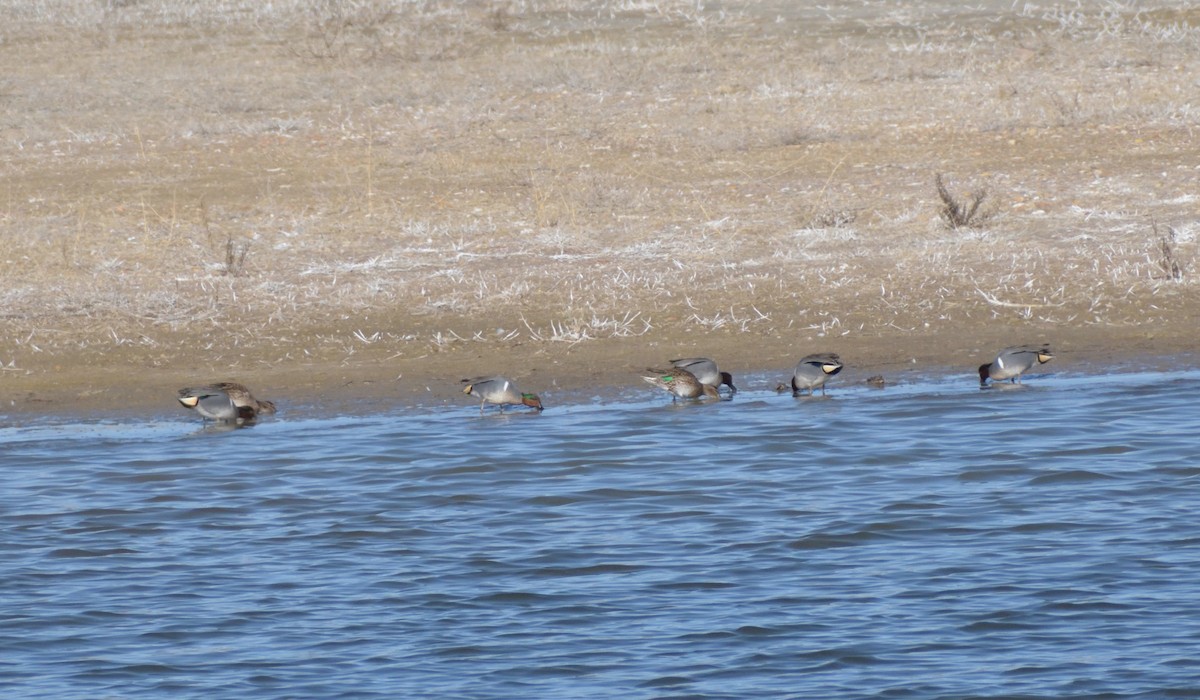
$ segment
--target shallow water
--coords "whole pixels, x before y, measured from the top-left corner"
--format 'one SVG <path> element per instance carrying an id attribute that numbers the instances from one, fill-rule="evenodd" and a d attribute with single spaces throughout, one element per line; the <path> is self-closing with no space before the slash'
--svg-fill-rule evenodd
<path id="1" fill-rule="evenodd" d="M 1200 697 L 1200 608 L 1195 583 L 1200 572 L 1200 421 L 1191 401 L 1200 389 L 1200 371 L 1102 377 L 1043 375 L 1018 388 L 978 391 L 968 381 L 931 380 L 881 391 L 833 385 L 825 399 L 746 391 L 727 403 L 678 404 L 648 391 L 630 400 L 481 416 L 473 406 L 327 419 L 281 417 L 246 430 L 203 432 L 185 416 L 149 423 L 71 423 L 0 427 L 0 692 L 4 697 L 361 698 L 380 697 L 733 698 Z"/>

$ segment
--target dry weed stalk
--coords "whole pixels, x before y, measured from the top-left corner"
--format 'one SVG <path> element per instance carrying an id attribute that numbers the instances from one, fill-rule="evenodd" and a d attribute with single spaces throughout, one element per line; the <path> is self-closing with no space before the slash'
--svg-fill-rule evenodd
<path id="1" fill-rule="evenodd" d="M 1157 223 L 1153 223 L 1153 230 L 1158 239 L 1159 246 L 1161 253 L 1159 264 L 1170 279 L 1177 281 L 1182 280 L 1184 271 L 1182 263 L 1178 259 L 1176 251 L 1176 232 L 1173 227 L 1167 226 L 1167 234 L 1160 234 Z"/>
<path id="2" fill-rule="evenodd" d="M 245 261 L 250 247 L 249 242 L 235 243 L 231 235 L 227 237 L 225 246 L 224 274 L 235 277 L 241 276 L 244 272 Z"/>
<path id="3" fill-rule="evenodd" d="M 973 223 L 980 223 L 985 217 L 980 214 L 979 210 L 988 193 L 985 188 L 971 194 L 969 202 L 960 202 L 948 189 L 944 183 L 942 173 L 935 176 L 935 182 L 938 194 L 942 202 L 941 214 L 947 221 L 951 228 L 956 229 L 969 226 Z"/>
<path id="4" fill-rule="evenodd" d="M 511 27 L 511 17 L 507 5 L 501 4 L 496 4 L 487 15 L 487 24 L 492 31 L 501 32 L 508 31 Z"/>
<path id="5" fill-rule="evenodd" d="M 829 205 L 828 194 L 831 181 L 845 160 L 845 156 L 833 166 L 818 195 L 820 202 L 807 208 L 804 215 L 804 222 L 801 228 L 808 229 L 840 228 L 851 225 L 857 217 L 857 210 L 839 208 Z"/>
<path id="6" fill-rule="evenodd" d="M 858 212 L 852 209 L 832 209 L 814 210 L 810 211 L 805 222 L 802 227 L 806 229 L 844 228 L 849 226 L 855 222 Z"/>
<path id="7" fill-rule="evenodd" d="M 395 10 L 390 4 L 368 0 L 356 2 L 344 2 L 340 0 L 319 0 L 310 6 L 306 24 L 309 40 L 307 48 L 309 57 L 320 60 L 343 59 L 358 45 L 366 45 L 367 58 L 373 58 L 382 52 L 382 41 L 383 27 L 394 18 Z"/>

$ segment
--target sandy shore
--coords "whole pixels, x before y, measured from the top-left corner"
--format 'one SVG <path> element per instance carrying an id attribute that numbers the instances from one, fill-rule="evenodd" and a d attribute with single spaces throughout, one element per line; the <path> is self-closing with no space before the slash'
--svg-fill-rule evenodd
<path id="1" fill-rule="evenodd" d="M 1 125 L 4 205 L 0 213 L 0 412 L 11 415 L 173 412 L 176 387 L 234 379 L 296 411 L 347 412 L 399 405 L 471 404 L 457 392 L 462 377 L 506 372 L 553 406 L 638 386 L 637 370 L 678 356 L 707 355 L 732 372 L 785 377 L 801 354 L 837 351 L 849 365 L 840 380 L 971 372 L 1004 344 L 1050 341 L 1060 370 L 1190 364 L 1200 312 L 1195 255 L 1200 203 L 1194 100 L 1200 68 L 1200 11 L 1184 3 L 1150 3 L 1137 11 L 997 7 L 977 13 L 922 2 L 865 16 L 836 2 L 819 15 L 786 4 L 730 3 L 708 10 L 670 1 L 619 13 L 548 4 L 521 13 L 501 4 L 362 5 L 342 18 L 277 6 L 198 10 L 170 0 L 101 9 L 65 1 L 53 17 L 22 14 L 0 31 L 5 123 Z M 982 202 L 972 221 L 953 227 L 934 181 L 940 174 L 956 203 Z"/>
<path id="2" fill-rule="evenodd" d="M 175 389 L 202 381 L 233 379 L 249 383 L 261 397 L 274 399 L 281 407 L 280 416 L 353 415 L 411 407 L 461 406 L 471 410 L 476 402 L 462 394 L 460 380 L 480 369 L 506 371 L 526 390 L 538 392 L 548 408 L 658 391 L 640 382 L 638 371 L 648 365 L 665 365 L 664 359 L 702 354 L 720 358 L 722 366 L 733 372 L 741 390 L 769 390 L 787 379 L 802 351 L 830 349 L 838 351 L 848 366 L 830 385 L 830 391 L 862 383 L 872 375 L 882 375 L 891 385 L 944 376 L 959 377 L 965 387 L 975 386 L 977 365 L 991 360 L 989 354 L 1014 338 L 1053 341 L 1057 359 L 1042 371 L 1103 374 L 1107 372 L 1190 367 L 1199 361 L 1191 333 L 1177 335 L 1116 334 L 1104 329 L 1047 329 L 1038 335 L 1026 329 L 998 326 L 975 334 L 945 333 L 923 338 L 892 334 L 850 341 L 801 337 L 793 343 L 783 339 L 742 338 L 735 334 L 638 340 L 603 340 L 575 347 L 485 343 L 474 349 L 460 348 L 431 357 L 361 359 L 354 362 L 308 363 L 221 374 L 174 368 L 135 371 L 120 365 L 97 370 L 60 367 L 9 378 L 10 398 L 2 412 L 13 417 L 43 415 L 72 416 L 86 419 L 159 417 L 184 412 L 174 401 Z"/>

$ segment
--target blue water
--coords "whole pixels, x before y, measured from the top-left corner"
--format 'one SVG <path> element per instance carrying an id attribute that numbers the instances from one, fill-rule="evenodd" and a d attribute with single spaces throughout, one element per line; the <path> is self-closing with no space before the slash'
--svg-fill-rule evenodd
<path id="1" fill-rule="evenodd" d="M 978 391 L 969 380 L 930 380 L 880 391 L 832 384 L 827 399 L 744 391 L 730 402 L 678 405 L 650 390 L 616 402 L 553 406 L 540 416 L 517 411 L 480 417 L 474 404 L 328 419 L 279 417 L 245 430 L 205 432 L 184 413 L 148 423 L 45 423 L 0 428 L 0 698 L 933 698 L 1200 697 L 1200 419 L 1193 403 L 1200 390 L 1200 372 L 1097 376 L 1044 375 L 1014 389 Z"/>

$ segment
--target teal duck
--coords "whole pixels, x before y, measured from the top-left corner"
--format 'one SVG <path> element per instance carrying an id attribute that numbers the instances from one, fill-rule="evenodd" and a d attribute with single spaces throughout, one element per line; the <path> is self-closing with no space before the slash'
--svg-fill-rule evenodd
<path id="1" fill-rule="evenodd" d="M 691 371 L 677 367 L 669 369 L 647 369 L 642 376 L 643 380 L 672 394 L 673 401 L 677 398 L 683 398 L 687 399 L 708 397 L 713 398 L 719 398 L 719 393 L 714 386 L 701 382 Z"/>
<path id="2" fill-rule="evenodd" d="M 702 383 L 711 386 L 719 390 L 722 385 L 728 386 L 732 394 L 738 392 L 730 373 L 719 370 L 715 361 L 708 358 L 681 358 L 670 361 L 672 366 L 689 371 Z"/>
<path id="3" fill-rule="evenodd" d="M 503 376 L 492 376 L 461 380 L 466 384 L 462 392 L 481 399 L 480 410 L 482 414 L 487 403 L 499 405 L 502 412 L 505 405 L 522 405 L 532 407 L 540 411 L 544 410 L 540 398 L 535 394 L 521 392 L 513 381 Z"/>
<path id="4" fill-rule="evenodd" d="M 820 388 L 825 393 L 825 384 L 830 377 L 839 373 L 844 366 L 837 354 L 827 353 L 818 353 L 803 357 L 795 367 L 791 381 L 793 395 L 799 395 L 806 390 L 810 396 L 815 393 L 815 389 Z"/>
<path id="5" fill-rule="evenodd" d="M 1041 345 L 1029 345 L 1013 346 L 1002 349 L 991 363 L 980 365 L 978 370 L 981 388 L 986 387 L 988 378 L 994 381 L 1008 380 L 1013 383 L 1020 383 L 1020 375 L 1033 367 L 1050 361 L 1054 356 L 1048 344 Z"/>
<path id="6" fill-rule="evenodd" d="M 245 385 L 231 382 L 220 382 L 214 384 L 197 387 L 189 387 L 178 390 L 178 400 L 184 407 L 194 410 L 205 419 L 220 422 L 248 423 L 255 421 L 260 414 L 275 414 L 276 405 L 270 401 L 256 399 Z"/>

